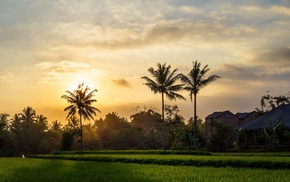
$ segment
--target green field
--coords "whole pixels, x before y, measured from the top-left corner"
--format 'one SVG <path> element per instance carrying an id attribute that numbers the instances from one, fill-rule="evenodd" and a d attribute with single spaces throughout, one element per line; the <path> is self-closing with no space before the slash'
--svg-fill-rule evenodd
<path id="1" fill-rule="evenodd" d="M 288 153 L 245 154 L 214 154 L 207 156 L 204 155 L 158 154 L 153 153 L 149 154 L 127 152 L 129 153 L 99 152 L 83 153 L 72 153 L 52 155 L 44 155 L 40 157 L 52 158 L 50 159 L 23 158 L 0 158 L 0 181 L 79 181 L 169 181 L 264 181 L 290 181 L 290 174 L 288 168 L 275 168 L 275 164 L 288 164 L 290 161 Z M 186 162 L 191 160 L 208 161 L 212 161 L 211 165 L 223 161 L 229 161 L 233 163 L 237 162 L 241 164 L 236 166 L 221 167 L 205 166 L 190 166 L 183 163 L 177 163 L 173 165 L 169 162 L 176 161 L 182 161 Z M 254 165 L 254 168 L 248 168 L 240 165 L 251 162 L 251 164 L 257 164 L 270 162 L 274 165 L 274 169 L 263 169 L 263 166 Z M 98 160 L 106 158 L 108 162 L 101 162 Z M 115 159 L 124 159 L 125 161 L 114 162 Z M 139 160 L 143 161 L 143 164 L 139 164 Z M 153 161 L 159 161 L 161 164 L 156 163 Z M 134 158 L 138 162 L 134 163 Z M 59 158 L 57 159 L 52 159 L 53 157 Z M 170 163 L 161 163 L 167 161 Z"/>
<path id="2" fill-rule="evenodd" d="M 99 151 L 94 152 L 90 151 L 91 152 L 78 153 L 80 152 L 70 153 L 72 152 L 50 155 L 41 155 L 37 156 L 38 158 L 53 159 L 62 159 L 80 161 L 110 162 L 132 163 L 139 164 L 155 164 L 160 165 L 183 166 L 197 166 L 220 167 L 228 167 L 249 168 L 272 169 L 290 169 L 290 153 L 186 153 L 178 154 L 174 151 L 171 153 L 167 152 L 166 154 L 152 151 L 148 153 L 144 153 L 144 151 L 111 151 L 107 152 Z"/>

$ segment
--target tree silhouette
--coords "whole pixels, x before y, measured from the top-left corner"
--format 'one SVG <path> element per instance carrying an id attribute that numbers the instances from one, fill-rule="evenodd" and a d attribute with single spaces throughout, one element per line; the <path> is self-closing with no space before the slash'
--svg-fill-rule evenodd
<path id="1" fill-rule="evenodd" d="M 170 100 L 176 100 L 176 98 L 185 100 L 185 98 L 181 95 L 176 92 L 182 90 L 184 84 L 175 84 L 176 81 L 181 78 L 182 74 L 177 74 L 176 76 L 177 69 L 174 69 L 172 72 L 170 71 L 171 67 L 170 65 L 166 66 L 166 64 L 161 65 L 159 62 L 157 65 L 158 69 L 154 70 L 152 67 L 148 69 L 149 72 L 153 78 L 152 79 L 146 76 L 140 78 L 145 80 L 147 82 L 143 84 L 145 85 L 151 89 L 154 93 L 154 94 L 159 93 L 161 93 L 162 101 L 162 147 L 163 151 L 165 148 L 165 144 L 164 139 L 165 141 L 164 134 L 164 105 L 164 95 Z"/>
<path id="2" fill-rule="evenodd" d="M 21 134 L 21 140 L 22 145 L 21 152 L 28 153 L 36 153 L 37 144 L 35 142 L 36 138 L 35 126 L 36 117 L 36 112 L 32 107 L 28 106 L 27 107 L 23 109 L 22 113 L 20 115 L 21 122 L 22 127 L 20 128 L 22 129 Z"/>
<path id="3" fill-rule="evenodd" d="M 17 114 L 15 114 L 10 120 L 10 124 L 11 122 L 10 128 L 9 128 L 11 132 L 11 138 L 16 145 L 17 149 L 20 150 L 23 145 L 23 138 L 22 140 L 23 136 L 22 137 L 23 133 L 23 125 L 21 119 L 21 114 L 19 113 Z"/>
<path id="4" fill-rule="evenodd" d="M 56 120 L 54 121 L 53 121 L 49 128 L 50 130 L 58 132 L 61 131 L 62 126 L 61 123 Z"/>
<path id="5" fill-rule="evenodd" d="M 7 129 L 8 123 L 9 119 L 8 121 L 9 114 L 5 113 L 1 113 L 0 116 L 0 132 L 3 130 Z"/>
<path id="6" fill-rule="evenodd" d="M 189 96 L 190 96 L 191 101 L 194 100 L 194 148 L 196 145 L 196 125 L 197 121 L 196 100 L 197 95 L 200 90 L 210 83 L 220 78 L 220 76 L 214 75 L 212 75 L 207 78 L 205 78 L 206 73 L 210 70 L 207 65 L 202 68 L 201 67 L 201 63 L 197 61 L 196 61 L 194 62 L 193 63 L 193 69 L 189 72 L 188 76 L 183 75 L 181 79 L 181 80 L 185 85 L 184 90 L 188 91 L 190 92 Z"/>
<path id="7" fill-rule="evenodd" d="M 13 147 L 14 145 L 10 137 L 9 124 L 9 118 L 8 120 L 9 114 L 5 113 L 0 113 L 0 155 L 1 157 L 6 156 L 13 156 Z"/>
<path id="8" fill-rule="evenodd" d="M 281 105 L 285 104 L 289 104 L 290 102 L 290 92 L 286 95 L 281 95 L 277 96 L 271 95 L 268 93 L 271 91 L 267 91 L 268 94 L 262 96 L 260 101 L 261 109 L 256 108 L 257 111 L 262 114 L 271 110 Z M 263 109 L 266 108 L 266 110 Z"/>
<path id="9" fill-rule="evenodd" d="M 22 112 L 20 117 L 26 128 L 27 129 L 31 124 L 35 122 L 36 118 L 36 114 L 35 110 L 31 107 L 27 106 L 29 107 L 27 107 L 23 109 L 23 114 Z"/>
<path id="10" fill-rule="evenodd" d="M 82 118 L 90 120 L 91 119 L 93 119 L 93 115 L 96 115 L 96 112 L 100 112 L 101 111 L 96 108 L 90 105 L 95 102 L 96 102 L 96 100 L 91 98 L 95 97 L 94 96 L 93 93 L 98 91 L 95 88 L 93 91 L 89 92 L 90 88 L 88 86 L 84 87 L 84 83 L 80 84 L 79 83 L 78 89 L 73 91 L 73 92 L 66 90 L 67 95 L 64 95 L 60 98 L 63 98 L 67 100 L 71 105 L 70 105 L 64 109 L 64 111 L 68 111 L 67 119 L 71 116 L 74 116 L 77 112 L 80 118 L 80 129 L 81 135 L 80 133 L 81 140 L 80 138 L 81 146 L 81 150 L 83 150 L 82 133 Z"/>

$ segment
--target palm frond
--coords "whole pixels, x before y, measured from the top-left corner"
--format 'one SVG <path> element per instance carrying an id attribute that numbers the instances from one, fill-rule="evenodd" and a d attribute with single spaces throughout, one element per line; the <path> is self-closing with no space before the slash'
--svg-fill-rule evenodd
<path id="1" fill-rule="evenodd" d="M 164 84 L 166 87 L 173 85 L 177 80 L 181 79 L 181 74 L 175 75 L 175 72 L 178 70 L 176 69 L 175 68 L 174 72 L 171 73 L 167 78 Z"/>
<path id="2" fill-rule="evenodd" d="M 169 86 L 167 90 L 174 92 L 180 91 L 184 89 L 183 88 L 184 84 L 177 84 L 179 85 L 175 85 Z"/>
<path id="3" fill-rule="evenodd" d="M 186 100 L 183 96 L 175 92 L 169 92 L 171 91 L 167 92 L 169 91 L 165 92 L 165 96 L 170 100 L 174 100 L 179 99 Z"/>
<path id="4" fill-rule="evenodd" d="M 148 83 L 155 84 L 153 85 L 158 85 L 158 83 L 157 83 L 148 77 L 146 76 L 140 78 L 143 79 Z"/>
<path id="5" fill-rule="evenodd" d="M 68 118 L 75 115 L 76 113 L 76 107 L 71 108 L 73 109 L 67 110 L 69 111 L 67 117 L 65 118 Z"/>

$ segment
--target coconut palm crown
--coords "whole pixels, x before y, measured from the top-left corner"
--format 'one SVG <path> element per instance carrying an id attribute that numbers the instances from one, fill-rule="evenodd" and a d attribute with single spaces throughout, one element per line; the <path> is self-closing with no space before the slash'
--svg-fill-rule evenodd
<path id="1" fill-rule="evenodd" d="M 178 91 L 182 90 L 184 84 L 175 84 L 177 80 L 181 78 L 182 74 L 176 74 L 177 70 L 178 69 L 174 69 L 171 73 L 171 67 L 170 65 L 166 66 L 166 64 L 161 65 L 159 62 L 157 65 L 157 69 L 152 68 L 152 67 L 147 70 L 151 74 L 152 78 L 152 79 L 146 76 L 141 77 L 141 79 L 143 79 L 147 82 L 143 84 L 150 88 L 150 90 L 154 92 L 154 94 L 161 93 L 162 97 L 162 149 L 165 149 L 164 134 L 164 95 L 170 100 L 182 99 L 185 100 L 185 98 L 181 95 L 177 93 Z"/>

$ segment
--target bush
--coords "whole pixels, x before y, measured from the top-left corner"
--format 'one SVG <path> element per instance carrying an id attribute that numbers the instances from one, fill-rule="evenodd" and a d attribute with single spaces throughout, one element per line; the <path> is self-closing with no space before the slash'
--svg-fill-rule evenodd
<path id="1" fill-rule="evenodd" d="M 70 150 L 73 144 L 73 135 L 69 132 L 64 132 L 62 135 L 62 142 L 61 140 L 62 145 L 61 149 L 64 150 Z"/>

